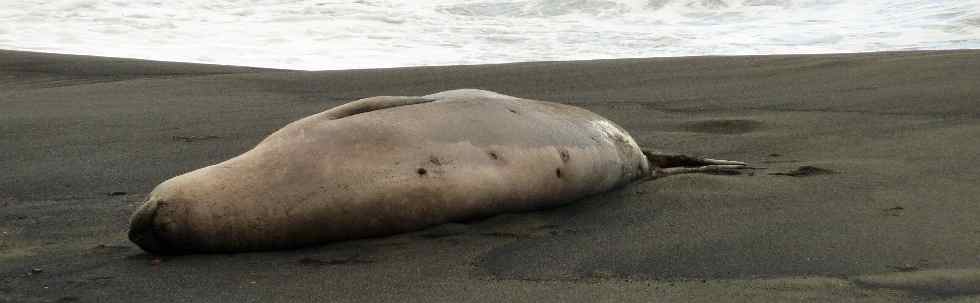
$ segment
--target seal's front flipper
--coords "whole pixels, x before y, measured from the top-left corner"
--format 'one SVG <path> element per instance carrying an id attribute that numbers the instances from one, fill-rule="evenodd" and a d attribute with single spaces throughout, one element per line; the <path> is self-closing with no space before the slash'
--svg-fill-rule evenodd
<path id="1" fill-rule="evenodd" d="M 432 98 L 409 96 L 377 96 L 358 100 L 335 107 L 322 113 L 328 120 L 334 120 L 362 113 L 389 108 L 418 104 L 436 101 L 436 99 Z"/>
<path id="2" fill-rule="evenodd" d="M 651 178 L 655 179 L 672 175 L 688 173 L 725 173 L 738 174 L 739 170 L 749 168 L 746 163 L 738 161 L 723 160 L 703 158 L 699 158 L 681 154 L 673 154 L 661 153 L 643 149 L 643 153 L 652 167 Z"/>

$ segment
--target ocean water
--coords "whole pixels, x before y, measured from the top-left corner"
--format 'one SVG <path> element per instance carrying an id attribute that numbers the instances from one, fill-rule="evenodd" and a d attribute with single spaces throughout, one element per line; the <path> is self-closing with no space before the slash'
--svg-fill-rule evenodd
<path id="1" fill-rule="evenodd" d="M 853 52 L 893 50 L 980 48 L 980 0 L 507 0 L 349 1 L 313 0 L 0 0 L 0 49 L 25 50 L 206 63 L 313 70 L 610 58 L 715 55 Z"/>

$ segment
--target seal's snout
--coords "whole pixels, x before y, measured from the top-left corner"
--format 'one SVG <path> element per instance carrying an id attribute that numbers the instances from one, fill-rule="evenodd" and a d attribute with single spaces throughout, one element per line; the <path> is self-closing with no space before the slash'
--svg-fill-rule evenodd
<path id="1" fill-rule="evenodd" d="M 151 253 L 159 254 L 166 253 L 167 249 L 165 244 L 159 237 L 157 233 L 156 218 L 160 205 L 159 201 L 154 199 L 150 199 L 130 218 L 130 229 L 128 235 L 130 240 L 144 250 Z"/>

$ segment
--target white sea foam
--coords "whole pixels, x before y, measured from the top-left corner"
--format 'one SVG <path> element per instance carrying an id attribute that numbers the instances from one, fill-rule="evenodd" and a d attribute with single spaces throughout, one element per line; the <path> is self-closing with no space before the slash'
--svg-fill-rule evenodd
<path id="1" fill-rule="evenodd" d="M 608 58 L 740 54 L 853 52 L 888 50 L 980 48 L 980 0 L 512 0 L 508 1 L 466 0 L 397 1 L 275 0 L 0 0 L 0 48 L 65 53 L 312 70 Z"/>

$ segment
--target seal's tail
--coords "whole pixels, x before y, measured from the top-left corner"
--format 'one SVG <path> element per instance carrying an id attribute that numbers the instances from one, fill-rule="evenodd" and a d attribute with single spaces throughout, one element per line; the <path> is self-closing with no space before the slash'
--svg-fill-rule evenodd
<path id="1" fill-rule="evenodd" d="M 655 179 L 677 174 L 694 173 L 738 174 L 743 169 L 752 169 L 744 162 L 736 161 L 701 158 L 680 154 L 671 154 L 658 152 L 644 149 L 643 153 L 652 167 L 650 178 Z"/>

